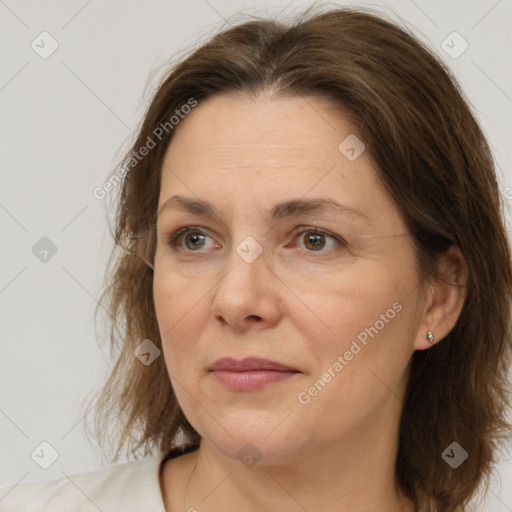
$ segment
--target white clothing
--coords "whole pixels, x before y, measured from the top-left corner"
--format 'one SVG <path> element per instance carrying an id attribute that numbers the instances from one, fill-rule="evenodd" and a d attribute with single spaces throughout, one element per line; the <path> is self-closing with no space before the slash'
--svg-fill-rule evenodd
<path id="1" fill-rule="evenodd" d="M 139 460 L 126 462 L 87 473 L 65 476 L 46 483 L 22 483 L 12 486 L 0 488 L 0 512 L 165 512 L 159 481 L 159 473 L 161 462 L 168 457 L 166 453 Z"/>
<path id="2" fill-rule="evenodd" d="M 165 460 L 184 454 L 180 449 L 161 454 L 100 469 L 92 472 L 69 475 L 44 483 L 21 483 L 7 487 L 0 488 L 0 512 L 166 512 L 161 492 L 159 476 L 161 465 Z M 429 507 L 424 503 L 419 507 L 418 512 L 428 511 Z"/>

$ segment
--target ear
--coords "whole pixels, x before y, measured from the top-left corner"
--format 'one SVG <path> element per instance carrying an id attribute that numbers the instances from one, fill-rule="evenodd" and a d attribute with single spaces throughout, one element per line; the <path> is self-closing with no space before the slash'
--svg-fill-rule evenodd
<path id="1" fill-rule="evenodd" d="M 421 350 L 428 349 L 448 335 L 457 322 L 467 294 L 467 281 L 468 271 L 464 257 L 458 246 L 452 246 L 438 258 L 438 274 L 441 278 L 429 284 L 415 342 L 415 350 Z M 427 331 L 434 333 L 434 342 L 432 345 L 427 339 Z"/>

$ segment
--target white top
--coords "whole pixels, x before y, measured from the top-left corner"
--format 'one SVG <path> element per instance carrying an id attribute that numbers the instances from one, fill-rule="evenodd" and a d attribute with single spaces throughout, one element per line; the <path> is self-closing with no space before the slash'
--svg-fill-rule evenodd
<path id="1" fill-rule="evenodd" d="M 46 483 L 22 483 L 0 488 L 0 512 L 153 512 L 165 512 L 159 481 L 159 473 L 161 462 L 169 457 L 167 453 L 103 468 L 92 472 L 65 476 Z"/>
<path id="2" fill-rule="evenodd" d="M 74 474 L 44 483 L 22 483 L 0 488 L 0 512 L 166 512 L 161 492 L 159 475 L 162 462 L 172 457 L 177 457 L 185 452 L 178 450 L 171 451 L 139 460 L 127 462 L 86 473 Z M 428 505 L 423 501 L 417 512 L 429 511 Z"/>

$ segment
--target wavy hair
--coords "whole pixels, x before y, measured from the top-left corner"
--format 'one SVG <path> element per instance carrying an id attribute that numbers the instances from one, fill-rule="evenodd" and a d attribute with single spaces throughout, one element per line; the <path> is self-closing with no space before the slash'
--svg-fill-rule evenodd
<path id="1" fill-rule="evenodd" d="M 504 220 L 504 206 L 489 145 L 459 84 L 442 60 L 407 28 L 390 21 L 382 14 L 368 9 L 332 7 L 325 11 L 304 13 L 288 24 L 255 17 L 220 31 L 173 66 L 160 83 L 146 111 L 134 144 L 121 162 L 124 170 L 115 203 L 115 219 L 112 233 L 115 243 L 106 274 L 106 285 L 100 302 L 109 314 L 109 345 L 116 358 L 109 376 L 96 398 L 95 437 L 102 447 L 115 447 L 114 462 L 125 447 L 127 454 L 136 458 L 182 445 L 198 447 L 199 436 L 183 414 L 173 392 L 163 356 L 147 366 L 134 357 L 134 349 L 146 338 L 162 349 L 152 294 L 153 272 L 141 256 L 141 232 L 149 255 L 154 251 L 154 234 L 151 230 L 157 210 L 163 157 L 176 128 L 165 124 L 193 99 L 199 103 L 217 94 L 271 90 L 276 95 L 320 96 L 333 100 L 355 119 L 381 181 L 403 212 L 414 243 L 420 277 L 424 283 L 443 278 L 435 274 L 437 258 L 454 244 L 460 248 L 468 266 L 467 295 L 459 319 L 449 335 L 431 348 L 413 353 L 400 425 L 395 484 L 417 504 L 421 494 L 435 511 L 463 510 L 485 482 L 487 487 L 502 442 L 512 434 L 506 415 L 511 399 L 508 371 L 512 356 L 510 296 L 512 285 L 511 253 Z M 456 440 L 470 455 L 456 471 L 441 458 L 442 451 Z M 156 142 L 155 128 L 167 125 L 156 145 L 141 159 L 133 157 L 151 139 Z"/>

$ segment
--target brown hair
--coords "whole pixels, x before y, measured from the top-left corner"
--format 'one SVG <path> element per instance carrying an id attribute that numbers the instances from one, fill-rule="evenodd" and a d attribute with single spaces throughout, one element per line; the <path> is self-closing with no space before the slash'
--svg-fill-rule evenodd
<path id="1" fill-rule="evenodd" d="M 434 511 L 452 511 L 464 507 L 491 473 L 501 441 L 512 433 L 505 415 L 511 399 L 507 372 L 511 361 L 510 298 L 512 279 L 510 251 L 503 221 L 503 207 L 490 148 L 455 78 L 438 57 L 407 30 L 371 11 L 337 7 L 324 12 L 303 14 L 298 20 L 287 25 L 271 20 L 252 19 L 219 33 L 172 68 L 155 93 L 132 148 L 123 161 L 126 171 L 117 197 L 114 233 L 115 245 L 107 274 L 107 285 L 102 300 L 111 315 L 111 348 L 118 350 L 117 360 L 99 396 L 95 435 L 100 444 L 116 446 L 115 462 L 123 447 L 134 457 L 176 447 L 178 432 L 183 431 L 190 446 L 197 446 L 200 438 L 184 416 L 173 393 L 163 356 L 146 367 L 134 355 L 134 350 L 145 338 L 162 348 L 152 297 L 152 270 L 137 254 L 139 235 L 155 222 L 163 158 L 174 131 L 170 128 L 147 156 L 134 163 L 133 156 L 173 114 L 193 98 L 198 103 L 219 93 L 273 91 L 275 95 L 319 95 L 333 100 L 353 114 L 380 178 L 405 215 L 414 242 L 422 282 L 442 278 L 436 275 L 436 258 L 454 244 L 461 249 L 468 267 L 467 295 L 459 320 L 448 336 L 428 350 L 414 352 L 401 420 L 396 468 L 396 485 L 415 502 L 424 494 Z M 470 455 L 460 468 L 454 470 L 441 458 L 442 451 L 456 440 Z M 150 239 L 150 253 L 154 248 L 154 239 Z"/>

